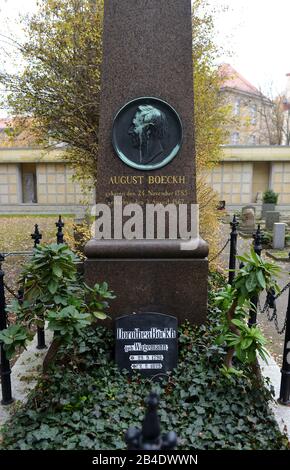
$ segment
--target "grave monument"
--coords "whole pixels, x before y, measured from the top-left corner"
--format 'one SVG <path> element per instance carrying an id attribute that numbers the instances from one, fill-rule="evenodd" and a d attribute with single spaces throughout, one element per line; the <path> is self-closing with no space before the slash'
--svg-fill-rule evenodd
<path id="1" fill-rule="evenodd" d="M 242 213 L 241 222 L 239 226 L 239 231 L 246 234 L 250 234 L 252 235 L 255 229 L 255 213 L 254 209 L 250 206 L 246 206 L 242 208 Z"/>
<path id="2" fill-rule="evenodd" d="M 266 229 L 269 230 L 273 230 L 274 224 L 280 222 L 280 212 L 276 211 L 267 211 L 265 214 L 265 221 Z"/>
<path id="3" fill-rule="evenodd" d="M 286 223 L 274 223 L 273 226 L 273 249 L 279 250 L 283 250 L 285 247 Z"/>
<path id="4" fill-rule="evenodd" d="M 208 246 L 198 235 L 198 218 L 188 219 L 186 227 L 195 234 L 185 241 L 178 230 L 170 234 L 170 224 L 181 207 L 189 217 L 192 213 L 192 205 L 196 204 L 195 161 L 193 111 L 193 78 L 191 0 L 105 0 L 103 39 L 103 57 L 100 108 L 98 174 L 96 200 L 104 209 L 96 211 L 98 229 L 101 228 L 98 217 L 111 210 L 112 217 L 110 226 L 103 222 L 104 237 L 96 236 L 86 244 L 85 278 L 88 284 L 107 281 L 117 297 L 111 303 L 110 314 L 112 319 L 125 315 L 144 312 L 166 314 L 177 318 L 179 323 L 187 319 L 199 325 L 205 321 L 207 308 Z M 165 224 L 164 233 L 160 235 L 155 226 L 151 227 L 147 209 L 159 204 L 154 217 L 164 216 Z M 141 224 L 135 219 L 130 221 L 129 217 L 143 210 L 145 214 Z M 168 219 L 167 209 L 162 213 L 161 205 L 172 211 L 172 219 Z M 121 210 L 128 203 L 126 213 Z"/>

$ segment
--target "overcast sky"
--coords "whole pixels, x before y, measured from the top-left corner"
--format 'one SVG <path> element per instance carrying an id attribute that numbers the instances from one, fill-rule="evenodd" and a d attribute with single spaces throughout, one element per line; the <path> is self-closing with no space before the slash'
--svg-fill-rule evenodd
<path id="1" fill-rule="evenodd" d="M 231 56 L 225 54 L 220 60 L 230 63 L 246 78 L 256 86 L 265 89 L 268 83 L 273 82 L 274 91 L 283 91 L 285 84 L 285 74 L 290 72 L 290 0 L 208 0 L 211 6 L 218 8 L 227 5 L 229 10 L 215 13 L 216 27 L 216 39 L 219 44 L 232 52 Z M 16 20 L 20 13 L 33 12 L 36 7 L 36 0 L 0 0 L 0 35 L 6 33 L 21 37 L 21 30 Z M 11 58 L 3 54 L 0 49 L 0 68 L 11 68 Z"/>
<path id="2" fill-rule="evenodd" d="M 223 47 L 232 49 L 232 56 L 224 55 L 223 61 L 230 63 L 246 78 L 256 86 L 265 86 L 272 81 L 276 91 L 283 91 L 286 82 L 285 75 L 290 72 L 290 0 L 209 0 L 210 4 L 216 7 L 226 4 L 230 5 L 228 11 L 216 14 L 216 39 Z"/>

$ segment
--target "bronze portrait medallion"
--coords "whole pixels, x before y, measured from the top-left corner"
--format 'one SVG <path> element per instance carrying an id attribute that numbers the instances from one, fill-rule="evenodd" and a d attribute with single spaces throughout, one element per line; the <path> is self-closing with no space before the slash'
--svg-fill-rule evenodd
<path id="1" fill-rule="evenodd" d="M 118 157 L 126 164 L 135 169 L 148 171 L 157 169 L 163 167 L 172 161 L 176 156 L 181 148 L 182 140 L 182 126 L 180 118 L 174 108 L 167 103 L 157 98 L 143 97 L 133 100 L 122 107 L 115 117 L 113 127 L 113 146 Z"/>

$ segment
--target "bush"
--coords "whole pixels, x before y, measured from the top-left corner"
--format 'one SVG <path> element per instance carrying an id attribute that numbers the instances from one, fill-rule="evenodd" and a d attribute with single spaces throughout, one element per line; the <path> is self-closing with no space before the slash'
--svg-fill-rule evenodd
<path id="1" fill-rule="evenodd" d="M 279 195 L 272 190 L 270 189 L 269 189 L 263 193 L 263 203 L 270 203 L 277 204 L 278 198 Z"/>
<path id="2" fill-rule="evenodd" d="M 49 245 L 40 245 L 35 248 L 32 257 L 23 269 L 20 281 L 23 292 L 23 301 L 14 300 L 9 308 L 17 317 L 16 324 L 10 326 L 1 332 L 0 339 L 9 358 L 11 358 L 18 348 L 25 347 L 27 340 L 31 338 L 31 326 L 44 327 L 46 320 L 48 323 L 48 328 L 54 331 L 54 338 L 44 360 L 45 369 L 53 359 L 62 342 L 68 343 L 85 328 L 92 323 L 107 318 L 105 311 L 108 306 L 108 301 L 115 297 L 108 287 L 107 283 L 97 284 L 92 288 L 86 285 L 78 276 L 76 264 L 78 259 L 66 244 L 51 244 Z"/>

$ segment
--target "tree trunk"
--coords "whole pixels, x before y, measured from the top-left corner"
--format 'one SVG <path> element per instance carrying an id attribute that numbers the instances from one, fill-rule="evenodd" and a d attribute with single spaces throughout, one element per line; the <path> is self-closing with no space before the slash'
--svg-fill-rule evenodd
<path id="1" fill-rule="evenodd" d="M 229 348 L 231 349 L 228 349 L 224 362 L 224 363 L 227 368 L 231 368 L 232 366 L 232 360 L 234 355 L 235 349 L 233 348 Z"/>
<path id="2" fill-rule="evenodd" d="M 53 362 L 60 346 L 61 344 L 61 338 L 57 337 L 55 338 L 54 338 L 45 356 L 43 363 L 43 373 L 47 373 L 49 367 Z"/>
<path id="3" fill-rule="evenodd" d="M 229 328 L 232 332 L 238 335 L 239 335 L 239 331 L 236 326 L 232 323 L 236 309 L 238 304 L 237 299 L 235 299 L 232 304 L 231 307 L 227 313 L 227 317 Z M 229 348 L 226 355 L 224 362 L 225 366 L 228 368 L 232 367 L 232 360 L 234 355 L 235 349 L 233 348 Z"/>
<path id="4" fill-rule="evenodd" d="M 263 385 L 263 377 L 262 375 L 260 366 L 257 357 L 254 362 L 251 364 L 250 365 L 252 371 L 254 376 L 255 376 L 257 385 L 259 386 Z"/>

